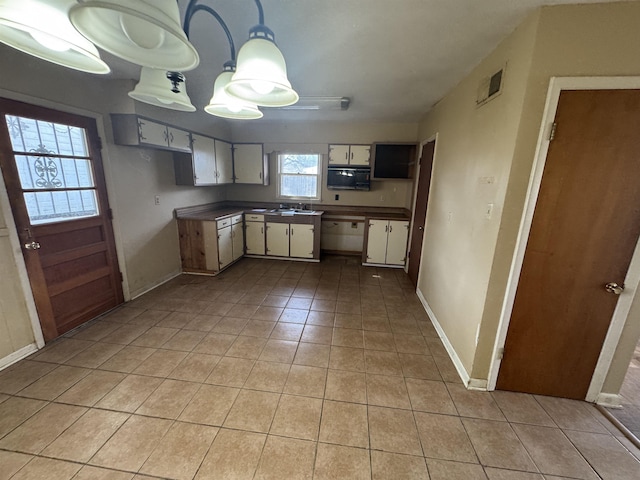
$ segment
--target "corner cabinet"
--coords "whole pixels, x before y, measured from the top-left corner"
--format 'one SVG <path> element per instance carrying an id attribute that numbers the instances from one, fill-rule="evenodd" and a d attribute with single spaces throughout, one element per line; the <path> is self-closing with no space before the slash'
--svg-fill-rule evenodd
<path id="1" fill-rule="evenodd" d="M 328 164 L 331 165 L 369 166 L 371 157 L 371 145 L 347 145 L 331 144 L 329 147 L 329 155 Z"/>
<path id="2" fill-rule="evenodd" d="M 177 185 L 204 186 L 228 184 L 233 183 L 232 143 L 197 134 L 192 134 L 192 146 L 189 153 L 174 153 L 174 168 Z"/>
<path id="3" fill-rule="evenodd" d="M 365 235 L 366 239 L 366 248 L 363 254 L 363 264 L 368 265 L 375 265 L 401 267 L 405 266 L 407 248 L 409 224 L 409 220 L 400 220 L 368 219 Z"/>
<path id="4" fill-rule="evenodd" d="M 234 183 L 239 184 L 269 185 L 268 156 L 264 154 L 264 149 L 263 144 L 235 143 L 233 147 Z"/>
<path id="5" fill-rule="evenodd" d="M 191 136 L 190 132 L 133 114 L 111 114 L 112 124 L 114 136 L 114 143 L 119 145 L 147 147 L 168 150 L 176 152 L 191 152 Z"/>
<path id="6" fill-rule="evenodd" d="M 178 218 L 178 226 L 182 267 L 184 272 L 215 274 L 229 266 L 244 255 L 244 240 L 243 215 L 240 213 L 215 220 L 205 220 Z"/>

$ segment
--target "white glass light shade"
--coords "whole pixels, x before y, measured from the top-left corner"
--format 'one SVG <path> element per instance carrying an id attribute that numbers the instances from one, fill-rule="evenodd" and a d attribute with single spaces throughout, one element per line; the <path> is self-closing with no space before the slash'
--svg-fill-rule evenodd
<path id="1" fill-rule="evenodd" d="M 291 105 L 297 102 L 299 97 L 297 93 L 293 90 L 287 77 L 285 60 L 282 54 L 273 41 L 260 38 L 250 38 L 242 47 L 238 54 L 236 71 L 226 88 L 226 92 L 233 96 L 252 102 L 260 106 L 279 107 Z"/>
<path id="2" fill-rule="evenodd" d="M 186 91 L 186 80 L 179 85 L 180 91 L 178 94 L 172 91 L 172 83 L 166 76 L 167 72 L 163 70 L 154 69 L 144 66 L 141 70 L 140 80 L 132 92 L 127 93 L 131 98 L 146 103 L 164 108 L 182 111 L 191 112 L 196 110 L 191 101 Z"/>
<path id="3" fill-rule="evenodd" d="M 262 118 L 263 114 L 254 104 L 232 96 L 225 92 L 225 88 L 231 79 L 234 71 L 223 71 L 216 79 L 214 86 L 214 90 L 213 95 L 208 105 L 204 107 L 205 112 L 217 116 L 232 119 L 257 119 Z"/>
<path id="4" fill-rule="evenodd" d="M 96 45 L 117 56 L 138 65 L 172 71 L 186 71 L 195 68 L 199 62 L 198 53 L 186 36 L 180 24 L 180 16 L 176 0 L 138 0 L 134 2 L 130 0 L 78 0 L 78 4 L 70 9 L 69 18 L 76 29 Z"/>
<path id="5" fill-rule="evenodd" d="M 70 68 L 90 73 L 103 74 L 109 73 L 110 69 L 106 63 L 101 60 L 98 52 L 94 45 L 76 31 L 68 20 L 68 12 L 76 0 L 0 0 L 0 42 L 39 58 Z"/>

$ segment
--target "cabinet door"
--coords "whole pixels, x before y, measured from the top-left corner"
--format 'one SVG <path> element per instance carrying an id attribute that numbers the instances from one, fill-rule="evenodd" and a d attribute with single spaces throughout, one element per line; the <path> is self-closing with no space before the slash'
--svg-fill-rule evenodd
<path id="1" fill-rule="evenodd" d="M 224 228 L 218 229 L 218 250 L 219 268 L 221 269 L 225 267 L 230 264 L 233 260 L 233 252 L 232 229 L 230 225 Z"/>
<path id="2" fill-rule="evenodd" d="M 314 236 L 314 229 L 312 225 L 296 224 L 292 224 L 290 227 L 290 256 L 300 258 L 313 258 Z"/>
<path id="3" fill-rule="evenodd" d="M 215 222 L 209 221 L 198 221 L 203 241 L 204 259 L 206 271 L 219 271 L 218 244 L 218 230 Z M 199 231 L 193 232 L 196 236 L 196 240 L 192 240 L 192 254 L 196 260 L 194 267 L 199 269 L 202 268 L 200 261 L 202 253 L 197 241 Z"/>
<path id="4" fill-rule="evenodd" d="M 168 144 L 171 149 L 178 151 L 191 152 L 191 137 L 189 132 L 179 129 L 172 127 L 166 127 L 168 136 Z"/>
<path id="5" fill-rule="evenodd" d="M 409 222 L 405 221 L 389 221 L 389 228 L 387 244 L 386 264 L 395 265 L 405 265 L 407 246 Z"/>
<path id="6" fill-rule="evenodd" d="M 245 227 L 246 253 L 252 255 L 265 255 L 265 247 L 264 224 L 263 222 L 246 222 Z"/>
<path id="7" fill-rule="evenodd" d="M 194 185 L 210 185 L 216 183 L 216 168 L 215 145 L 214 139 L 207 137 L 193 134 L 193 163 Z"/>
<path id="8" fill-rule="evenodd" d="M 234 183 L 245 184 L 265 184 L 265 164 L 262 144 L 234 144 L 234 152 L 233 157 L 235 177 Z"/>
<path id="9" fill-rule="evenodd" d="M 282 223 L 272 223 L 266 222 L 266 235 L 267 255 L 289 257 L 289 225 Z"/>
<path id="10" fill-rule="evenodd" d="M 329 145 L 329 159 L 328 161 L 329 165 L 345 165 L 349 164 L 349 155 L 350 157 L 349 145 Z"/>
<path id="11" fill-rule="evenodd" d="M 369 220 L 368 232 L 367 255 L 367 263 L 373 263 L 382 264 L 386 263 L 387 240 L 389 223 L 387 220 Z"/>
<path id="12" fill-rule="evenodd" d="M 230 143 L 218 140 L 215 140 L 216 172 L 217 170 L 217 184 L 228 184 L 233 183 L 232 145 Z"/>
<path id="13" fill-rule="evenodd" d="M 371 147 L 368 145 L 350 145 L 350 156 L 349 163 L 350 165 L 365 166 L 370 166 L 370 155 Z"/>
<path id="14" fill-rule="evenodd" d="M 168 139 L 167 126 L 144 119 L 138 119 L 138 131 L 140 144 L 168 147 Z"/>
<path id="15" fill-rule="evenodd" d="M 232 256 L 234 261 L 243 256 L 244 254 L 244 231 L 242 223 L 236 223 L 231 226 L 232 246 Z"/>

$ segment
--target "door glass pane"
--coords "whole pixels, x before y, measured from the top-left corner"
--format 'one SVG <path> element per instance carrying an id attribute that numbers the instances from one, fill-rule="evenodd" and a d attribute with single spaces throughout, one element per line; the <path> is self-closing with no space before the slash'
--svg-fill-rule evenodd
<path id="1" fill-rule="evenodd" d="M 32 225 L 47 223 L 90 217 L 98 215 L 98 211 L 96 195 L 94 190 L 68 190 L 64 191 L 25 192 L 24 197 L 31 223 Z"/>
<path id="2" fill-rule="evenodd" d="M 17 169 L 30 221 L 33 225 L 97 216 L 99 212 L 91 161 L 88 157 L 85 131 L 81 128 L 26 118 L 7 115 L 6 120 L 10 135 Z"/>
<path id="3" fill-rule="evenodd" d="M 70 126 L 21 117 L 7 115 L 6 119 L 12 144 L 13 150 L 17 152 L 35 152 L 84 157 L 88 156 L 88 151 L 84 129 L 78 127 Z"/>

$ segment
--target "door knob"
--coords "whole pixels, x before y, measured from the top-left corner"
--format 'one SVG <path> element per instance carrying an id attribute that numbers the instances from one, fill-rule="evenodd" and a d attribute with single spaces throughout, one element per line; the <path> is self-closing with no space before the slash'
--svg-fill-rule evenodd
<path id="1" fill-rule="evenodd" d="M 624 290 L 624 285 L 621 286 L 614 282 L 610 282 L 605 285 L 605 290 L 606 288 L 607 292 L 613 293 L 616 295 L 620 295 Z"/>
<path id="2" fill-rule="evenodd" d="M 33 242 L 25 243 L 24 245 L 27 250 L 36 250 L 41 248 L 41 246 L 38 242 L 32 241 Z"/>
<path id="3" fill-rule="evenodd" d="M 423 226 L 419 226 L 418 229 L 418 230 L 423 231 L 424 229 L 424 227 Z"/>

